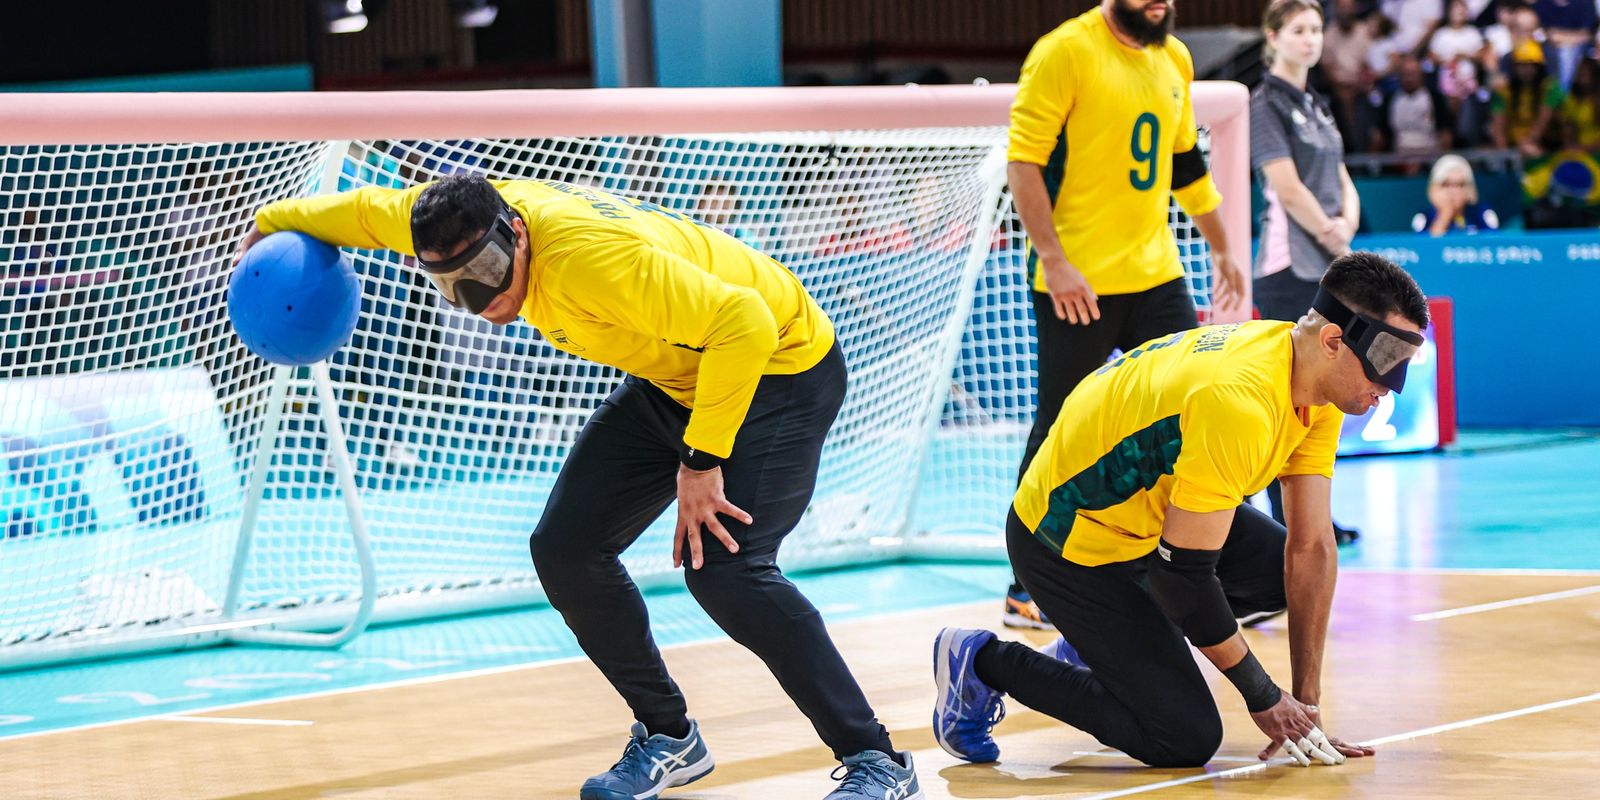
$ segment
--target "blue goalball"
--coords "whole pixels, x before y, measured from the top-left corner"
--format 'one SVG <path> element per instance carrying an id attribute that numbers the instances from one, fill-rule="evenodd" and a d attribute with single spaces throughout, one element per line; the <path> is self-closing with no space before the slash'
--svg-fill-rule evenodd
<path id="1" fill-rule="evenodd" d="M 250 248 L 230 276 L 227 298 L 228 313 L 233 327 L 248 349 L 268 362 L 290 365 L 307 365 L 325 360 L 350 340 L 360 311 L 360 282 L 349 261 L 334 247 L 299 232 L 279 232 L 267 236 Z"/>

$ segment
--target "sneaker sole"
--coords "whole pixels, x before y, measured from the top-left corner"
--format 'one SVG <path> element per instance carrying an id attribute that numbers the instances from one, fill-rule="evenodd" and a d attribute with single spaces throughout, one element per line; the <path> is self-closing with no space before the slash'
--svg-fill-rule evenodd
<path id="1" fill-rule="evenodd" d="M 934 712 L 934 731 L 937 742 L 944 751 L 953 756 L 964 761 L 971 761 L 968 757 L 957 751 L 947 740 L 941 724 L 944 710 L 951 692 L 951 678 L 949 666 L 952 643 L 959 634 L 959 629 L 948 628 L 941 631 L 934 645 L 935 676 L 936 688 L 938 695 L 938 705 Z"/>
<path id="2" fill-rule="evenodd" d="M 1012 611 L 1007 611 L 1003 616 L 1002 621 L 1005 627 L 1017 629 L 1046 630 L 1056 630 L 1055 626 L 1047 622 L 1043 622 Z"/>

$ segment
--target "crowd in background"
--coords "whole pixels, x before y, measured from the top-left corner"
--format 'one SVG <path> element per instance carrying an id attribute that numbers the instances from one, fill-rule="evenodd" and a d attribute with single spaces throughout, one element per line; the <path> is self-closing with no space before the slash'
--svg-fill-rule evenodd
<path id="1" fill-rule="evenodd" d="M 1595 0 L 1332 0 L 1326 3 L 1325 52 L 1319 75 L 1350 153 L 1387 154 L 1401 170 L 1419 170 L 1447 151 L 1483 148 L 1516 151 L 1523 165 L 1524 219 L 1528 227 L 1585 226 L 1600 221 L 1600 82 L 1600 63 L 1596 59 L 1597 30 L 1600 26 Z M 1463 165 L 1452 160 L 1448 172 L 1459 175 Z"/>

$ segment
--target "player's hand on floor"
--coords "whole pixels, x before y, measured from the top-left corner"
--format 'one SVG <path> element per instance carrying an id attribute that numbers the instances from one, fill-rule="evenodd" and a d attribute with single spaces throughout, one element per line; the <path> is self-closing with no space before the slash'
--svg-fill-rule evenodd
<path id="1" fill-rule="evenodd" d="M 1038 262 L 1057 317 L 1073 324 L 1087 325 L 1100 318 L 1096 294 L 1080 271 L 1063 258 L 1051 258 L 1041 257 Z"/>
<path id="2" fill-rule="evenodd" d="M 1242 303 L 1246 295 L 1246 286 L 1248 279 L 1242 267 L 1230 255 L 1224 256 L 1212 253 L 1214 281 L 1212 297 L 1212 308 L 1230 308 Z"/>
<path id="3" fill-rule="evenodd" d="M 1341 755 L 1347 757 L 1370 757 L 1375 755 L 1375 748 L 1368 746 L 1347 743 L 1337 738 L 1329 736 L 1327 739 L 1331 746 Z M 1323 725 L 1320 713 L 1320 707 L 1315 705 L 1306 705 L 1308 713 L 1316 727 L 1321 730 Z"/>
<path id="4" fill-rule="evenodd" d="M 1330 743 L 1315 722 L 1311 709 L 1315 708 L 1301 703 L 1288 693 L 1283 691 L 1280 701 L 1269 709 L 1250 714 L 1258 727 L 1269 739 L 1269 744 L 1257 757 L 1264 761 L 1270 759 L 1280 747 L 1300 766 L 1310 766 L 1314 760 L 1330 766 L 1342 763 L 1346 759 Z"/>
<path id="5" fill-rule="evenodd" d="M 721 467 L 697 472 L 681 464 L 677 479 L 678 491 L 678 516 L 673 548 L 673 566 L 677 568 L 683 565 L 683 548 L 686 540 L 689 546 L 691 568 L 698 569 L 703 565 L 702 527 L 707 530 L 732 553 L 737 553 L 740 547 L 721 522 L 718 515 L 723 514 L 751 525 L 753 517 L 727 500 L 724 494 L 724 483 Z"/>

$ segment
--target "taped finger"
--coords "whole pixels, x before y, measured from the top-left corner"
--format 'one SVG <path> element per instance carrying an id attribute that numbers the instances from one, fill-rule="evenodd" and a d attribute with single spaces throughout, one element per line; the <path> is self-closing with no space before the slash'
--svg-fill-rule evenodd
<path id="1" fill-rule="evenodd" d="M 1332 757 L 1335 765 L 1344 763 L 1346 757 L 1333 745 L 1325 734 L 1318 728 L 1313 728 L 1308 737 L 1316 748 Z"/>
<path id="2" fill-rule="evenodd" d="M 1309 767 L 1310 763 L 1310 759 L 1293 740 L 1286 738 L 1283 742 L 1283 747 L 1285 751 L 1295 762 L 1298 766 L 1305 767 Z"/>
<path id="3" fill-rule="evenodd" d="M 1303 753 L 1309 757 L 1329 766 L 1333 766 L 1338 763 L 1335 758 L 1320 748 L 1308 737 L 1302 737 L 1297 744 Z"/>

